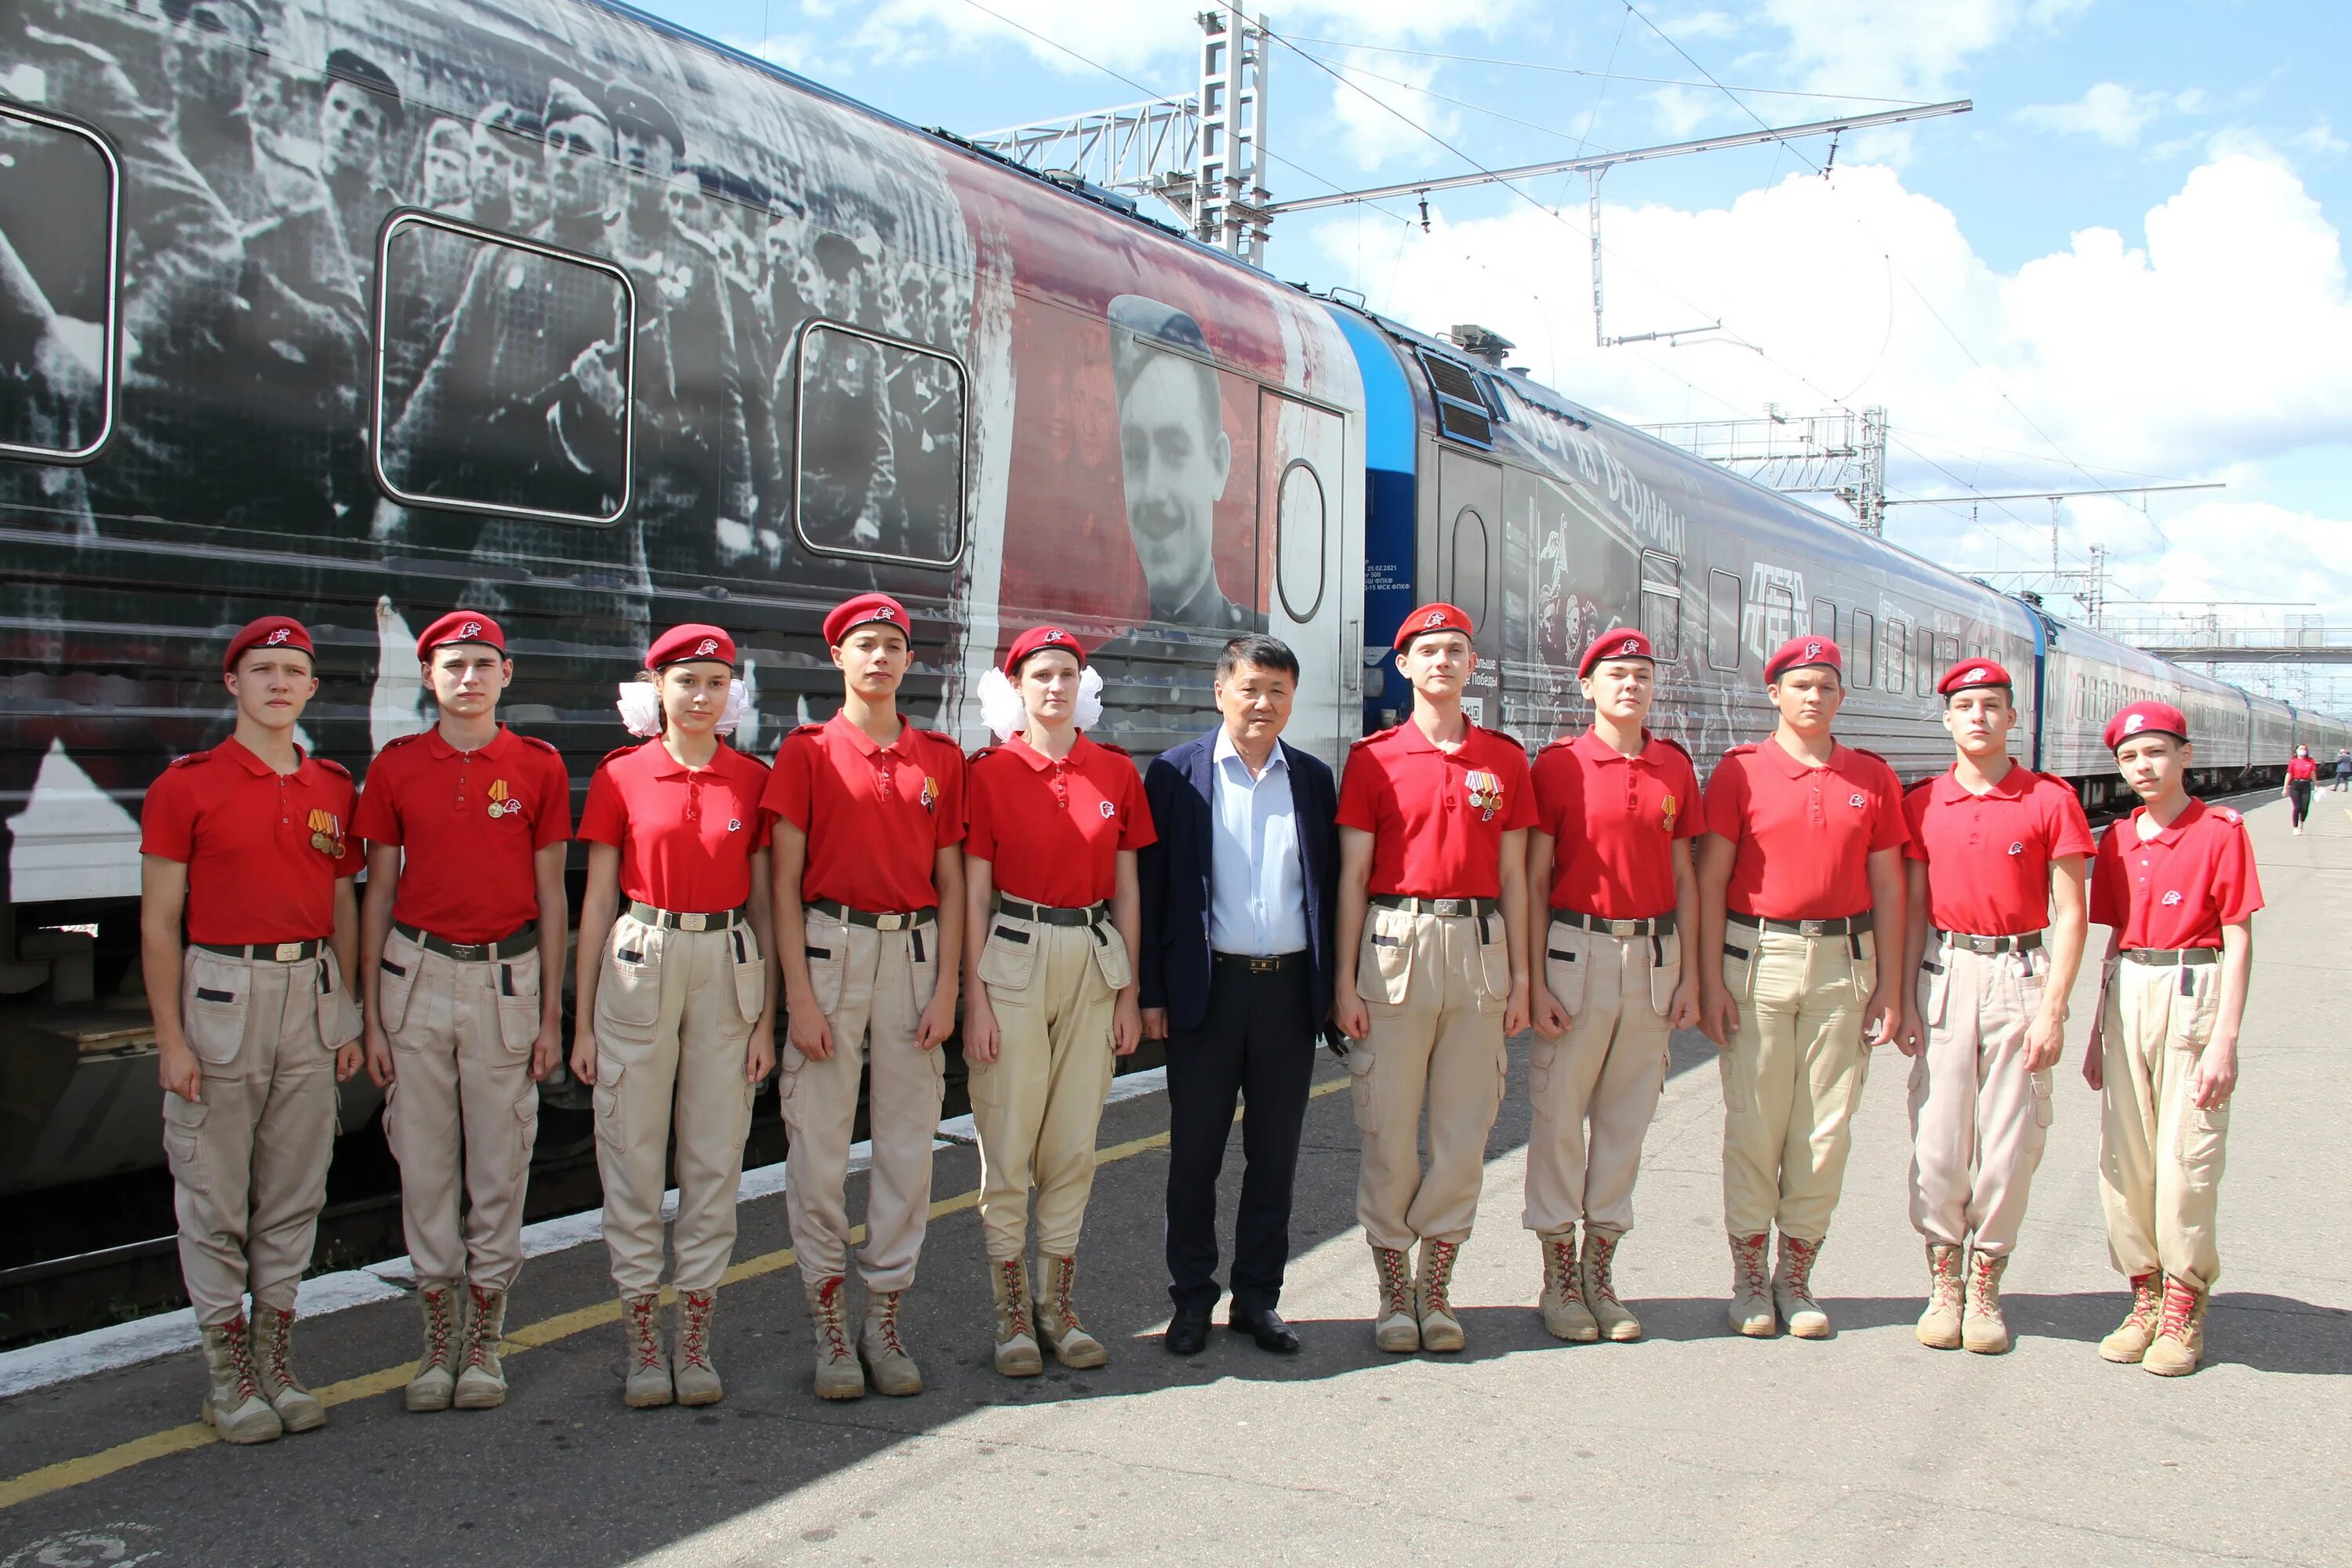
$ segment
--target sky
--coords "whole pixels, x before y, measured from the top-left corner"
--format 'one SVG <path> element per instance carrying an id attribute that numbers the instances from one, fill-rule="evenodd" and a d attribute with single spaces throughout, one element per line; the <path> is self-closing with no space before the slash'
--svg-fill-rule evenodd
<path id="1" fill-rule="evenodd" d="M 2352 123 L 2335 64 L 2352 53 L 2352 5 L 2210 0 L 1278 0 L 1266 114 L 1276 199 L 1793 123 L 1905 103 L 1969 99 L 1971 112 L 1828 142 L 1820 139 L 1621 166 L 1601 184 L 1605 333 L 1614 337 L 1722 323 L 1678 342 L 1596 346 L 1584 180 L 1566 175 L 1432 195 L 1426 233 L 1411 198 L 1279 217 L 1267 260 L 1279 278 L 1362 291 L 1373 309 L 1430 330 L 1476 321 L 1517 343 L 1513 361 L 1579 400 L 1635 424 L 1885 407 L 1891 428 L 1889 492 L 1897 498 L 2219 480 L 2225 489 L 2070 500 L 2056 509 L 2061 564 L 2081 571 L 2093 543 L 2109 551 L 2113 614 L 2148 621 L 2179 602 L 2267 601 L 2225 618 L 2316 615 L 2352 629 L 2352 314 L 2340 229 L 2352 209 Z M 1200 32 L 1192 0 L 651 0 L 651 9 L 916 123 L 969 133 L 1194 89 Z M 1895 508 L 1888 537 L 1962 571 L 2010 574 L 2049 563 L 2053 507 L 2040 500 Z M 2352 709 L 2352 673 L 2274 689 Z"/>

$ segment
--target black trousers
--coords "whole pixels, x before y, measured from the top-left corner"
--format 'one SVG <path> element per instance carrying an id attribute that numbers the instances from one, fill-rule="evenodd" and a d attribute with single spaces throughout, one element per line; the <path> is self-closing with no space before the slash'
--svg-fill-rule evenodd
<path id="1" fill-rule="evenodd" d="M 1213 966 L 1208 1008 L 1198 1029 L 1172 1031 L 1166 1067 L 1171 1128 L 1165 1245 L 1171 1298 L 1178 1306 L 1213 1307 L 1218 1300 L 1217 1188 L 1238 1098 L 1246 1105 L 1242 1125 L 1245 1166 L 1236 1221 L 1231 1280 L 1234 1305 L 1243 1310 L 1264 1310 L 1277 1305 L 1287 1259 L 1294 1181 L 1319 1028 L 1309 1005 L 1309 976 L 1305 963 L 1270 974 L 1221 963 Z"/>
<path id="2" fill-rule="evenodd" d="M 2291 826 L 2300 827 L 2309 816 L 2313 784 L 2309 781 L 2289 781 L 2288 791 L 2291 808 Z"/>

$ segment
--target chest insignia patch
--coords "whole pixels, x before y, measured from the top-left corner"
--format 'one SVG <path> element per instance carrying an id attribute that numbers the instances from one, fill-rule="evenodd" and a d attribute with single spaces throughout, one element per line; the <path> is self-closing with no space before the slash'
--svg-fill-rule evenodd
<path id="1" fill-rule="evenodd" d="M 2182 892 L 2177 889 L 2166 892 L 2161 901 L 2164 906 L 2175 906 L 2182 904 L 2184 900 Z"/>
<path id="2" fill-rule="evenodd" d="M 1117 814 L 1117 808 L 1113 802 L 1107 800 L 1098 802 L 1098 809 L 1101 816 L 1107 819 L 1115 817 Z"/>
<path id="3" fill-rule="evenodd" d="M 2024 847 L 2021 841 L 2013 841 L 2006 852 L 2011 856 L 2021 856 L 2024 852 Z"/>
<path id="4" fill-rule="evenodd" d="M 1867 804 L 1867 798 L 1864 793 L 1856 792 L 1850 795 L 1849 806 L 1859 809 L 1865 807 Z"/>

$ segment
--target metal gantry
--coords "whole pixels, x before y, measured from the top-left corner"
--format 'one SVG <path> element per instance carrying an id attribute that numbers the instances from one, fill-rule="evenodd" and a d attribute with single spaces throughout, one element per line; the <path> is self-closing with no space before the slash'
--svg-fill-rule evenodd
<path id="1" fill-rule="evenodd" d="M 1686 422 L 1642 426 L 1644 432 L 1711 462 L 1738 471 L 1763 485 L 1789 493 L 1824 493 L 1837 495 L 1854 513 L 1858 528 L 1876 535 L 1884 532 L 1887 424 L 1885 408 L 1842 409 L 1809 416 L 1786 415 L 1774 405 L 1762 419 Z"/>

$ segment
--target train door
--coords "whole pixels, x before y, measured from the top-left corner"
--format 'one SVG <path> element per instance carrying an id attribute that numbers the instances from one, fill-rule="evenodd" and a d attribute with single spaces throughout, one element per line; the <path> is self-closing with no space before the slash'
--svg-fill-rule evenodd
<path id="1" fill-rule="evenodd" d="M 1302 666 L 1298 693 L 1286 739 L 1339 766 L 1341 752 L 1360 728 L 1360 667 L 1362 531 L 1347 526 L 1345 423 L 1340 414 L 1261 388 L 1259 405 L 1259 498 L 1261 537 L 1272 540 L 1274 591 L 1268 595 L 1269 630 L 1294 648 Z"/>
<path id="2" fill-rule="evenodd" d="M 1503 469 L 1499 464 L 1441 446 L 1433 543 L 1435 598 L 1461 606 L 1477 629 L 1475 645 L 1480 662 L 1464 699 L 1465 711 L 1473 722 L 1493 725 L 1502 722 L 1501 681 L 1504 651 L 1498 584 L 1502 556 Z"/>

